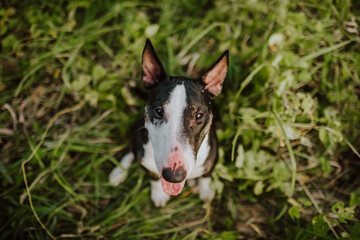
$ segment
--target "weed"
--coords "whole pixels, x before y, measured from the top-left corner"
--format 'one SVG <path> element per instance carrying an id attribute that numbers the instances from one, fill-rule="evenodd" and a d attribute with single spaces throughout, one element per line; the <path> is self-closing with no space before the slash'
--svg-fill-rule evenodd
<path id="1" fill-rule="evenodd" d="M 359 211 L 360 84 L 359 21 L 359 4 L 355 1 L 290 1 L 286 0 L 252 1 L 168 1 L 60 1 L 54 2 L 5 0 L 0 3 L 0 135 L 1 221 L 0 230 L 2 239 L 47 239 L 51 238 L 110 239 L 196 239 L 360 239 Z M 146 38 L 151 38 L 166 69 L 173 75 L 198 76 L 225 48 L 230 50 L 230 69 L 221 95 L 216 99 L 220 158 L 213 175 L 217 195 L 211 203 L 203 204 L 190 187 L 186 187 L 182 195 L 173 198 L 166 207 L 156 210 L 149 199 L 149 180 L 138 164 L 132 166 L 127 180 L 116 189 L 108 183 L 108 175 L 128 146 L 133 124 L 141 115 L 145 102 L 145 92 L 140 83 L 141 54 Z"/>

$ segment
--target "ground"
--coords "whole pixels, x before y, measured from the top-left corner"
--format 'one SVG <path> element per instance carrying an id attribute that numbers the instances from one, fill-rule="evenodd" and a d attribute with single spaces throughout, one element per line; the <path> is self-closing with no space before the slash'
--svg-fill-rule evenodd
<path id="1" fill-rule="evenodd" d="M 5 0 L 0 2 L 0 150 L 1 208 L 0 227 L 1 239 L 49 239 L 53 238 L 102 239 L 360 239 L 360 154 L 360 50 L 359 26 L 360 6 L 358 1 L 275 0 L 227 1 L 223 0 L 139 1 L 27 1 Z M 108 181 L 109 174 L 127 150 L 132 134 L 132 125 L 140 118 L 145 105 L 146 93 L 141 83 L 141 53 L 147 38 L 151 39 L 164 66 L 170 74 L 197 77 L 228 48 L 230 55 L 230 66 L 223 91 L 215 100 L 217 106 L 216 123 L 220 146 L 219 163 L 212 174 L 216 195 L 213 201 L 205 203 L 200 200 L 195 188 L 186 187 L 181 195 L 172 198 L 164 208 L 155 208 L 150 200 L 150 179 L 139 164 L 132 165 L 127 180 L 115 188 Z"/>

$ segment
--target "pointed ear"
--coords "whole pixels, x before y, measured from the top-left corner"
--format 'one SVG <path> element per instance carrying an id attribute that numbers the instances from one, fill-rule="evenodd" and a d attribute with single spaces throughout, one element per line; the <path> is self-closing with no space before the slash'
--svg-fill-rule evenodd
<path id="1" fill-rule="evenodd" d="M 160 81 L 164 79 L 167 75 L 160 61 L 157 56 L 150 40 L 148 38 L 146 41 L 142 56 L 142 80 L 145 87 L 146 88 L 148 88 L 155 85 Z"/>
<path id="2" fill-rule="evenodd" d="M 216 62 L 213 66 L 208 69 L 202 77 L 202 80 L 205 85 L 205 90 L 209 92 L 213 97 L 216 97 L 221 92 L 223 83 L 227 74 L 229 63 L 229 53 L 227 49 Z"/>

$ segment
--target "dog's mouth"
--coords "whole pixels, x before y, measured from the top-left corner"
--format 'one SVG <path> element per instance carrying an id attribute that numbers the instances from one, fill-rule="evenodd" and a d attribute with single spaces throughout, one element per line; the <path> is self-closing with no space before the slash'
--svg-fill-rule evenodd
<path id="1" fill-rule="evenodd" d="M 172 183 L 167 181 L 163 178 L 161 178 L 161 182 L 163 189 L 164 192 L 169 195 L 176 195 L 180 194 L 184 186 L 186 180 L 185 179 L 181 182 L 177 183 Z"/>

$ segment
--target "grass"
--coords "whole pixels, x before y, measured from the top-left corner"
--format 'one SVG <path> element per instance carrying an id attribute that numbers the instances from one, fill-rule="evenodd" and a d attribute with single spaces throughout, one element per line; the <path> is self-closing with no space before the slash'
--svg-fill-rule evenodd
<path id="1" fill-rule="evenodd" d="M 359 3 L 355 1 L 317 1 L 313 0 L 297 1 L 276 0 L 262 1 L 123 1 L 76 1 L 40 2 L 7 0 L 0 3 L 0 154 L 1 202 L 0 239 L 60 239 L 64 238 L 87 239 L 360 239 L 360 180 L 359 176 L 360 166 L 360 103 Z M 222 94 L 215 99 L 218 109 L 219 162 L 213 174 L 216 197 L 211 203 L 202 203 L 192 188 L 186 187 L 181 195 L 173 198 L 164 208 L 155 209 L 150 200 L 149 179 L 138 163 L 133 165 L 125 182 L 118 187 L 109 186 L 108 174 L 128 148 L 132 125 L 140 117 L 145 105 L 146 94 L 141 84 L 141 54 L 146 38 L 150 38 L 167 70 L 172 75 L 198 76 L 228 48 L 230 52 L 230 68 Z"/>

